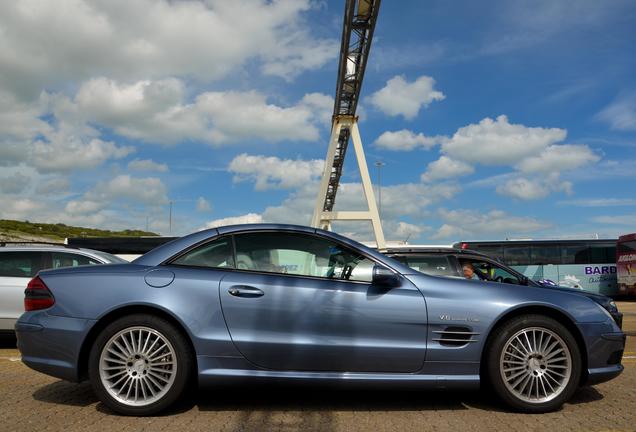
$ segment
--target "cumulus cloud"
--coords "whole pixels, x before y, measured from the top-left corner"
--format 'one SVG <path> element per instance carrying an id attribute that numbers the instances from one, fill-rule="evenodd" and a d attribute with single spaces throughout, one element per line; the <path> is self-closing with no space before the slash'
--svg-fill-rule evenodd
<path id="1" fill-rule="evenodd" d="M 517 164 L 517 168 L 525 172 L 557 172 L 574 169 L 592 163 L 599 161 L 600 157 L 596 154 L 586 145 L 580 145 L 565 144 L 561 145 L 552 145 L 544 149 L 540 154 L 526 158 Z"/>
<path id="2" fill-rule="evenodd" d="M 214 220 L 207 223 L 202 229 L 214 228 L 224 226 L 242 224 L 247 224 L 262 223 L 263 219 L 262 215 L 254 213 L 249 213 L 243 215 L 228 217 Z"/>
<path id="3" fill-rule="evenodd" d="M 440 209 L 439 214 L 444 223 L 432 237 L 433 239 L 472 240 L 499 238 L 508 238 L 541 230 L 551 227 L 549 223 L 530 217 L 514 216 L 500 210 L 492 210 L 486 213 L 481 213 L 474 210 L 454 210 Z"/>
<path id="4" fill-rule="evenodd" d="M 159 163 L 155 162 L 150 159 L 134 159 L 128 163 L 128 169 L 138 171 L 146 171 L 167 172 L 168 168 L 167 164 Z"/>
<path id="5" fill-rule="evenodd" d="M 561 181 L 558 173 L 553 173 L 547 176 L 530 179 L 523 177 L 514 178 L 496 187 L 497 193 L 517 199 L 522 200 L 534 200 L 546 197 L 552 192 L 562 191 L 568 195 L 572 194 L 572 183 L 568 181 Z"/>
<path id="6" fill-rule="evenodd" d="M 102 203 L 105 205 L 116 200 L 125 199 L 133 202 L 156 206 L 168 204 L 167 190 L 165 186 L 159 178 L 150 177 L 144 178 L 136 178 L 124 174 L 119 175 L 108 181 L 98 182 L 96 186 L 85 194 L 85 199 L 91 201 Z"/>
<path id="7" fill-rule="evenodd" d="M 270 157 L 259 155 L 249 155 L 244 153 L 235 157 L 230 163 L 228 167 L 229 171 L 234 174 L 234 181 L 255 181 L 255 190 L 263 190 L 275 188 L 280 188 L 287 189 L 299 187 L 318 178 L 322 173 L 324 166 L 324 161 L 319 159 L 313 160 L 301 160 L 281 159 L 277 157 Z"/>
<path id="8" fill-rule="evenodd" d="M 415 132 L 405 129 L 397 131 L 387 131 L 383 133 L 376 139 L 375 144 L 377 146 L 388 150 L 399 151 L 410 151 L 416 148 L 421 147 L 426 149 L 430 149 L 436 145 L 440 144 L 448 138 L 441 136 L 428 137 L 421 133 L 416 134 Z"/>
<path id="9" fill-rule="evenodd" d="M 339 45 L 337 39 L 316 38 L 305 25 L 304 14 L 313 7 L 310 0 L 289 1 L 237 0 L 229 2 L 220 0 L 179 2 L 146 0 L 96 2 L 73 0 L 57 3 L 28 1 L 2 2 L 0 6 L 0 27 L 4 29 L 0 37 L 0 70 L 0 84 L 26 97 L 37 96 L 41 87 L 50 88 L 69 81 L 80 81 L 96 75 L 105 75 L 126 80 L 164 76 L 188 76 L 204 82 L 220 79 L 252 62 L 264 73 L 290 79 L 305 71 L 319 68 L 337 56 Z"/>
<path id="10" fill-rule="evenodd" d="M 530 127 L 519 124 L 510 124 L 506 115 L 501 115 L 495 119 L 485 118 L 477 124 L 471 124 L 458 129 L 454 135 L 446 142 L 442 144 L 442 152 L 453 158 L 472 163 L 479 163 L 483 165 L 514 165 L 524 158 L 537 155 L 547 147 L 565 139 L 567 133 L 565 129 L 552 128 Z"/>
<path id="11" fill-rule="evenodd" d="M 632 131 L 636 130 L 636 92 L 622 93 L 611 103 L 596 115 L 596 118 L 608 124 L 610 128 L 615 130 Z"/>
<path id="12" fill-rule="evenodd" d="M 93 168 L 101 164 L 110 159 L 119 159 L 125 157 L 135 150 L 133 147 L 125 146 L 126 147 L 118 146 L 112 142 L 106 142 L 99 139 L 92 139 L 88 142 L 84 142 L 79 138 L 63 135 L 55 135 L 55 140 L 50 142 L 38 140 L 33 144 L 32 163 L 40 172 L 67 171 Z"/>
<path id="13" fill-rule="evenodd" d="M 153 81 L 145 80 L 127 84 L 104 78 L 97 78 L 84 83 L 75 98 L 78 110 L 91 121 L 111 128 L 120 135 L 155 143 L 174 144 L 186 141 L 201 141 L 216 145 L 243 139 L 260 139 L 268 141 L 298 140 L 309 141 L 317 140 L 319 136 L 318 127 L 328 126 L 333 101 L 331 97 L 318 93 L 306 94 L 296 105 L 282 106 L 269 103 L 265 95 L 256 91 L 246 91 L 204 92 L 199 94 L 192 103 L 186 102 L 186 90 L 183 81 L 173 78 Z"/>
<path id="14" fill-rule="evenodd" d="M 441 156 L 439 159 L 428 164 L 426 171 L 421 175 L 421 179 L 423 182 L 427 182 L 445 179 L 451 179 L 474 173 L 474 168 L 465 162 L 454 160 L 446 156 Z"/>
<path id="15" fill-rule="evenodd" d="M 12 194 L 16 194 L 21 192 L 25 190 L 29 185 L 31 181 L 29 177 L 18 172 L 17 172 L 12 175 L 5 177 L 0 177 L 0 191 L 5 193 Z"/>
<path id="16" fill-rule="evenodd" d="M 390 116 L 403 116 L 405 119 L 410 120 L 416 117 L 422 107 L 427 107 L 434 101 L 440 101 L 445 99 L 445 95 L 440 91 L 434 90 L 435 80 L 428 76 L 421 76 L 412 82 L 408 82 L 404 77 L 399 75 L 390 79 L 383 88 L 372 94 L 369 98 L 372 105 L 384 113 Z"/>

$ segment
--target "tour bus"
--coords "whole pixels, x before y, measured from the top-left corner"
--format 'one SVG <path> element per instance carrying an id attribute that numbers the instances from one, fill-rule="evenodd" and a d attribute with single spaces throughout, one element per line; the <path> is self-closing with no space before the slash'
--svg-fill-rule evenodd
<path id="1" fill-rule="evenodd" d="M 617 270 L 617 275 L 618 291 L 620 295 L 636 295 L 636 233 L 620 236 L 617 242 L 617 252 L 616 256 Z"/>
<path id="2" fill-rule="evenodd" d="M 603 294 L 611 296 L 620 294 L 617 283 L 616 250 L 616 239 L 595 239 L 593 240 L 517 240 L 495 241 L 466 241 L 455 243 L 454 247 L 474 250 L 491 256 L 521 272 L 531 279 Z"/>

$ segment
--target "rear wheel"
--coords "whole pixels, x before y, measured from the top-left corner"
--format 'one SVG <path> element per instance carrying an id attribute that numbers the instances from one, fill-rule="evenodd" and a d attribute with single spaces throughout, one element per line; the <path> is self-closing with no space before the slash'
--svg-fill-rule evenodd
<path id="1" fill-rule="evenodd" d="M 136 314 L 121 318 L 106 326 L 97 338 L 90 353 L 89 364 L 89 375 L 94 390 L 101 401 L 113 410 L 121 414 L 142 416 L 155 414 L 171 405 L 182 393 L 189 381 L 193 365 L 191 350 L 183 334 L 174 325 L 163 319 L 149 314 Z"/>
<path id="2" fill-rule="evenodd" d="M 498 330 L 489 346 L 486 360 L 488 373 L 492 386 L 499 397 L 512 407 L 524 412 L 537 413 L 552 411 L 558 408 L 571 397 L 578 386 L 581 372 L 581 357 L 579 348 L 574 338 L 567 328 L 554 319 L 540 315 L 523 315 L 504 323 Z"/>

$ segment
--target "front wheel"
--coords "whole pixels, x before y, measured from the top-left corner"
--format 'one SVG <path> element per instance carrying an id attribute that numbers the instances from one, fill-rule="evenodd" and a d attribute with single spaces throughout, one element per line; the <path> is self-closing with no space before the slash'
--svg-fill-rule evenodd
<path id="1" fill-rule="evenodd" d="M 89 361 L 89 374 L 93 389 L 102 402 L 114 411 L 121 414 L 142 416 L 155 414 L 171 405 L 181 394 L 188 383 L 193 365 L 191 350 L 184 336 L 175 326 L 161 318 L 145 314 L 136 314 L 121 318 L 108 325 L 98 336 L 91 351 Z"/>
<path id="2" fill-rule="evenodd" d="M 497 331 L 489 346 L 486 360 L 489 379 L 497 395 L 505 402 L 514 408 L 524 412 L 533 413 L 549 412 L 560 408 L 572 395 L 578 386 L 581 372 L 581 360 L 580 351 L 576 341 L 567 328 L 554 319 L 540 315 L 523 315 L 504 323 Z"/>

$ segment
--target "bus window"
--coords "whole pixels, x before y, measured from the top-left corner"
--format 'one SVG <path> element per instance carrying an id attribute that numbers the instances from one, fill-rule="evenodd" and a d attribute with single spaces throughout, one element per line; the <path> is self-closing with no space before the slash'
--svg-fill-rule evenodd
<path id="1" fill-rule="evenodd" d="M 585 244 L 569 244 L 561 246 L 561 252 L 562 264 L 590 264 L 589 255 L 589 247 Z"/>
<path id="2" fill-rule="evenodd" d="M 504 258 L 503 247 L 500 245 L 476 245 L 474 247 L 469 245 L 469 249 L 471 249 L 489 256 L 503 262 Z"/>
<path id="3" fill-rule="evenodd" d="M 561 264 L 561 252 L 559 244 L 545 244 L 541 245 L 531 246 L 531 255 L 530 264 L 533 265 L 556 264 Z"/>
<path id="4" fill-rule="evenodd" d="M 507 265 L 511 266 L 518 265 L 528 265 L 530 261 L 530 248 L 527 246 L 513 246 L 504 246 L 504 261 Z"/>
<path id="5" fill-rule="evenodd" d="M 615 262 L 616 252 L 616 245 L 598 244 L 590 244 L 590 262 L 594 264 L 599 263 L 611 263 Z"/>

